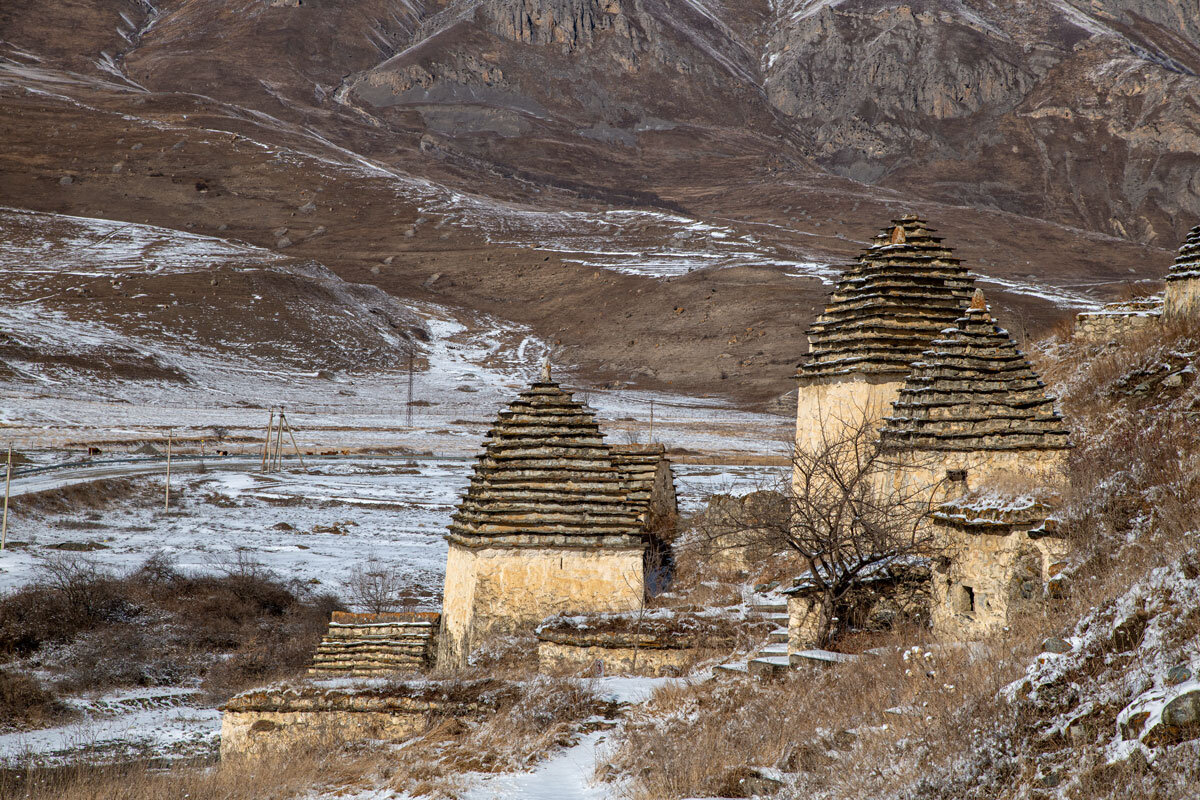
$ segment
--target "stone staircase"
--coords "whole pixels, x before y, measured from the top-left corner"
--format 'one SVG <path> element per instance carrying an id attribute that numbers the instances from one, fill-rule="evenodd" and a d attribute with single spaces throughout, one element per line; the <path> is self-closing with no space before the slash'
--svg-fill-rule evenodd
<path id="1" fill-rule="evenodd" d="M 760 676 L 767 676 L 790 669 L 790 662 L 788 652 L 788 628 L 789 622 L 786 598 L 777 601 L 753 605 L 751 608 L 767 620 L 776 623 L 776 627 L 771 630 L 767 644 L 758 650 L 748 661 L 747 668 L 750 674 Z"/>
<path id="2" fill-rule="evenodd" d="M 765 678 L 776 676 L 801 667 L 824 667 L 858 660 L 859 656 L 816 649 L 811 649 L 792 653 L 788 652 L 788 617 L 786 600 L 779 598 L 752 604 L 750 608 L 765 619 L 776 623 L 776 627 L 769 634 L 768 642 L 745 661 L 722 665 L 716 668 L 721 672 Z"/>
<path id="3" fill-rule="evenodd" d="M 734 662 L 716 667 L 719 672 L 738 674 L 758 674 L 772 670 L 778 666 L 787 667 L 788 619 L 786 598 L 771 596 L 767 599 L 762 599 L 750 605 L 750 611 L 761 618 L 776 625 L 769 634 L 768 643 L 751 655 L 747 661 Z"/>
<path id="4" fill-rule="evenodd" d="M 334 612 L 327 632 L 318 646 L 308 672 L 309 676 L 319 678 L 348 677 L 376 677 L 396 672 L 427 668 L 432 665 L 436 654 L 436 640 L 441 614 L 416 612 L 369 614 Z"/>

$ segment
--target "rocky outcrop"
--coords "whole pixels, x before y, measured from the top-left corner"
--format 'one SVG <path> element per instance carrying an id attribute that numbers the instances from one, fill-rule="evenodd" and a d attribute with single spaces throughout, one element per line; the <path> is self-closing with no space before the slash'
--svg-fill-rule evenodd
<path id="1" fill-rule="evenodd" d="M 989 205 L 1088 227 L 1145 242 L 1180 234 L 1178 213 L 1200 214 L 1200 184 L 1195 183 L 1195 159 L 1177 156 L 1200 147 L 1200 120 L 1194 110 L 1200 87 L 1195 14 L 1186 14 L 1178 0 L 1158 4 L 1135 0 L 1115 0 L 1079 8 L 1046 0 L 1019 7 L 973 2 L 866 0 L 796 0 L 780 5 L 768 47 L 764 86 L 771 103 L 813 134 L 815 154 L 824 166 L 849 177 L 899 189 L 937 175 L 927 189 L 940 198 Z"/>

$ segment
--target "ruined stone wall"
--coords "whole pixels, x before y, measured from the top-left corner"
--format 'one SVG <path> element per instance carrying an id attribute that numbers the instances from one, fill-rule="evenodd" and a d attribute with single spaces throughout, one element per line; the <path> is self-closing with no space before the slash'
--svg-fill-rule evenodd
<path id="1" fill-rule="evenodd" d="M 1086 343 L 1103 343 L 1113 339 L 1153 328 L 1160 324 L 1163 315 L 1164 305 L 1162 298 L 1152 298 L 1144 300 L 1131 301 L 1106 305 L 1098 311 L 1080 313 L 1076 318 L 1073 334 L 1073 339 Z"/>
<path id="2" fill-rule="evenodd" d="M 401 741 L 419 733 L 424 729 L 428 712 L 415 710 L 407 711 L 342 711 L 320 710 L 286 711 L 227 711 L 222 714 L 220 755 L 223 759 L 234 755 L 255 756 L 299 745 L 310 745 L 325 742 L 337 746 L 356 741 Z"/>
<path id="3" fill-rule="evenodd" d="M 798 393 L 796 428 L 796 446 L 807 453 L 819 449 L 824 442 L 838 441 L 847 435 L 847 427 L 852 431 L 865 419 L 875 422 L 891 411 L 892 405 L 903 384 L 902 378 L 892 381 L 877 382 L 857 374 L 844 377 L 815 380 L 802 378 Z"/>
<path id="4" fill-rule="evenodd" d="M 643 601 L 643 547 L 593 549 L 494 547 L 469 548 L 451 541 L 447 559 L 438 665 L 463 664 L 474 642 L 490 632 L 511 632 L 536 625 L 550 615 L 636 610 Z"/>
<path id="5" fill-rule="evenodd" d="M 1022 616 L 1040 614 L 1047 594 L 1047 588 L 1066 555 L 1066 544 L 1060 539 L 1047 537 L 1032 539 L 1023 528 L 1004 534 L 966 532 L 955 527 L 938 524 L 937 529 L 948 546 L 947 561 L 941 561 L 942 568 L 935 567 L 932 583 L 931 623 L 936 636 L 946 641 L 970 641 L 997 635 Z"/>
<path id="6" fill-rule="evenodd" d="M 610 645 L 603 645 L 563 642 L 540 641 L 538 647 L 539 669 L 543 671 L 606 675 L 631 674 L 642 676 L 673 676 L 685 674 L 703 655 L 697 648 L 677 648 L 635 647 L 627 643 L 616 642 Z"/>

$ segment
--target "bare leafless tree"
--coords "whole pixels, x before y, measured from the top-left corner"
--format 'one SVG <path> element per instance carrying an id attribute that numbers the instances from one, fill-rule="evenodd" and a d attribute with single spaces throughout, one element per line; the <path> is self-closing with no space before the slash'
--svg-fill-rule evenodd
<path id="1" fill-rule="evenodd" d="M 823 610 L 819 635 L 822 644 L 827 644 L 836 630 L 836 610 L 842 607 L 850 594 L 885 567 L 908 564 L 940 555 L 941 547 L 928 520 L 936 487 L 917 480 L 895 480 L 896 475 L 936 474 L 915 453 L 907 452 L 901 457 L 884 449 L 879 442 L 876 418 L 865 414 L 854 420 L 838 420 L 812 448 L 792 447 L 790 475 L 782 476 L 772 487 L 779 497 L 779 502 L 723 503 L 711 521 L 700 523 L 699 537 L 711 548 L 752 547 L 763 553 L 793 552 L 807 569 L 801 578 L 809 583 L 812 594 L 820 598 Z"/>
<path id="2" fill-rule="evenodd" d="M 386 613 L 408 608 L 416 604 L 416 599 L 411 591 L 412 587 L 404 570 L 394 564 L 388 563 L 372 555 L 365 562 L 355 566 L 344 584 L 348 597 L 352 603 L 370 613 Z"/>

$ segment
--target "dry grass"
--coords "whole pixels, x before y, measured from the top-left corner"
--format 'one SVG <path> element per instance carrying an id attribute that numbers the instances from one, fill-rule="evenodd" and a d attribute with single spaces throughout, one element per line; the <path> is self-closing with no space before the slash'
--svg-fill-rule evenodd
<path id="1" fill-rule="evenodd" d="M 390 754 L 389 761 L 394 767 L 393 788 L 416 795 L 440 798 L 457 798 L 462 788 L 464 772 L 504 772 L 528 769 L 556 749 L 572 745 L 581 732 L 601 719 L 612 719 L 618 712 L 615 704 L 601 700 L 586 683 L 578 680 L 541 676 L 521 685 L 520 691 L 504 697 L 497 710 L 481 720 L 447 719 L 436 721 L 428 732 Z"/>
<path id="2" fill-rule="evenodd" d="M 1083 349 L 1069 342 L 1042 347 L 1039 368 L 1057 394 L 1077 445 L 1070 461 L 1070 486 L 1059 516 L 1073 548 L 1068 596 L 1021 620 L 983 650 L 933 648 L 916 654 L 919 668 L 901 654 L 915 640 L 913 631 L 891 633 L 893 654 L 831 669 L 787 676 L 776 682 L 719 681 L 660 690 L 645 708 L 635 710 L 614 760 L 617 773 L 632 777 L 634 798 L 661 800 L 692 796 L 743 796 L 747 768 L 771 767 L 795 774 L 796 786 L 788 796 L 841 798 L 892 797 L 943 799 L 1048 797 L 1056 778 L 1043 772 L 1038 757 L 1049 748 L 1043 737 L 1045 708 L 1002 702 L 999 690 L 1022 675 L 1048 636 L 1065 634 L 1087 612 L 1106 607 L 1151 570 L 1178 560 L 1194 543 L 1200 519 L 1200 384 L 1192 377 L 1171 385 L 1157 382 L 1162 375 L 1198 361 L 1200 331 L 1175 326 L 1128 336 L 1115 346 Z M 1134 797 L 1191 798 L 1200 779 L 1200 747 L 1193 743 L 1168 751 L 1153 769 L 1135 759 L 1112 766 L 1092 766 L 1078 753 L 1071 755 L 1083 773 L 1065 796 L 1075 800 Z M 687 587 L 706 587 L 701 565 L 680 557 L 680 572 Z M 1200 630 L 1200 614 L 1195 625 L 1183 618 L 1177 634 Z M 881 644 L 874 635 L 853 649 Z M 1078 675 L 1084 684 L 1096 676 Z M 1106 716 L 1096 724 L 1112 726 Z"/>
<path id="3" fill-rule="evenodd" d="M 993 693 L 1002 686 L 994 658 L 973 658 L 967 650 L 934 650 L 918 647 L 918 651 L 896 649 L 889 655 L 842 667 L 797 672 L 767 683 L 738 678 L 660 689 L 645 708 L 634 710 L 614 762 L 620 771 L 637 777 L 635 798 L 660 800 L 693 796 L 740 796 L 738 782 L 748 767 L 767 767 L 802 773 L 835 796 L 856 797 L 874 796 L 872 765 L 894 764 L 897 742 L 941 739 L 959 724 L 954 718 L 966 699 Z"/>
<path id="4" fill-rule="evenodd" d="M 146 763 L 98 765 L 82 763 L 60 768 L 0 771 L 0 800 L 180 800 L 202 798 L 206 800 L 275 800 L 310 796 L 314 789 L 326 789 L 333 795 L 347 788 L 378 784 L 384 777 L 379 754 L 348 754 L 323 742 L 258 759 L 231 759 L 212 765 L 204 763 L 179 764 L 168 770 Z"/>

